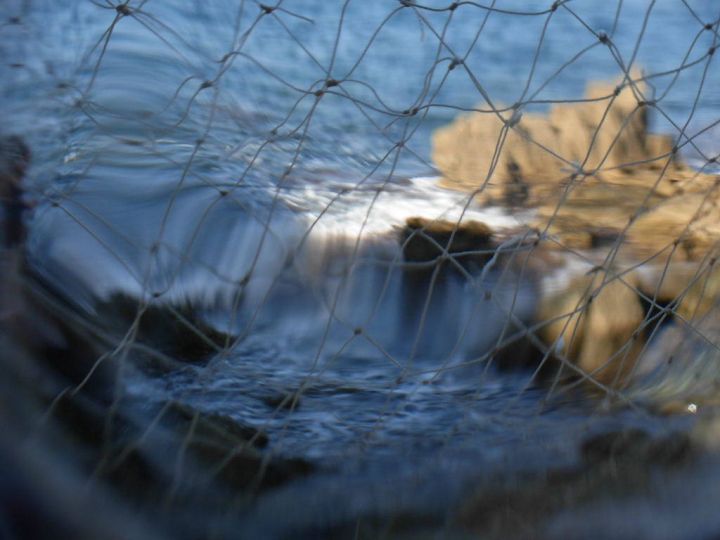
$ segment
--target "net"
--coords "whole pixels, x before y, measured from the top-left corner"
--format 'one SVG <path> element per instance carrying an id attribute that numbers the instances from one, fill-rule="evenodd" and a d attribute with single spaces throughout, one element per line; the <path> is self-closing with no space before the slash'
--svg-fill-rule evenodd
<path id="1" fill-rule="evenodd" d="M 466 538 L 659 538 L 712 537 L 718 533 L 715 403 L 718 383 L 717 286 L 719 70 L 713 68 L 720 14 L 711 3 L 642 1 L 320 2 L 67 2 L 6 1 L 0 25 L 2 128 L 0 143 L 0 185 L 3 201 L 0 487 L 0 533 L 8 537 L 157 538 Z"/>

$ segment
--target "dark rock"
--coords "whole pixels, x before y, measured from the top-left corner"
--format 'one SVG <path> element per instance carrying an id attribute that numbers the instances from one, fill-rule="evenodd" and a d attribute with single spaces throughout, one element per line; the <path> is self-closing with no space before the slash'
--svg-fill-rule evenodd
<path id="1" fill-rule="evenodd" d="M 293 410 L 297 410 L 301 402 L 300 393 L 286 393 L 288 394 L 279 393 L 277 394 L 266 395 L 261 397 L 261 401 L 273 409 Z"/>
<path id="2" fill-rule="evenodd" d="M 6 322 L 6 328 L 11 330 L 13 338 L 31 354 L 45 363 L 53 373 L 64 377 L 69 385 L 75 386 L 99 400 L 112 399 L 117 379 L 118 364 L 106 352 L 113 349 L 113 341 L 63 299 L 59 297 L 33 276 L 19 271 L 10 279 L 16 281 L 20 295 L 12 309 L 12 315 Z"/>
<path id="3" fill-rule="evenodd" d="M 598 464 L 603 462 L 642 456 L 646 454 L 652 440 L 649 434 L 643 430 L 635 428 L 624 430 L 610 432 L 595 436 L 585 441 L 581 447 L 581 454 L 587 463 L 592 464 Z"/>
<path id="4" fill-rule="evenodd" d="M 574 467 L 552 470 L 541 473 L 518 473 L 515 477 L 498 480 L 498 485 L 488 485 L 483 487 L 449 518 L 448 523 L 450 530 L 478 535 L 483 538 L 525 538 L 537 536 L 556 515 L 582 513 L 582 508 L 603 501 L 624 500 L 622 498 L 645 497 L 658 486 L 652 482 L 655 469 L 667 472 L 669 467 L 681 471 L 688 465 L 692 450 L 689 437 L 681 432 L 657 438 L 640 429 L 631 428 L 593 436 L 582 444 L 580 451 L 583 461 Z"/>
<path id="5" fill-rule="evenodd" d="M 23 139 L 16 135 L 0 137 L 0 193 L 4 214 L 4 222 L 3 227 L 5 248 L 11 248 L 20 244 L 24 240 L 23 212 L 30 207 L 22 198 L 23 192 L 21 185 L 21 181 L 30 160 L 30 151 Z"/>
<path id="6" fill-rule="evenodd" d="M 54 293 L 24 267 L 22 240 L 25 236 L 23 212 L 31 206 L 23 200 L 23 175 L 28 165 L 30 154 L 29 148 L 19 136 L 0 137 L 0 194 L 4 207 L 4 218 L 0 223 L 1 233 L 5 239 L 0 255 L 0 323 L 10 339 L 29 354 L 43 361 L 56 373 L 66 378 L 69 384 L 82 387 L 83 391 L 93 393 L 99 400 L 110 394 L 116 379 L 115 367 L 112 362 L 99 361 L 104 351 L 102 340 L 67 302 Z"/>
<path id="7" fill-rule="evenodd" d="M 175 433 L 183 437 L 191 436 L 193 440 L 204 440 L 214 445 L 234 449 L 244 446 L 265 447 L 269 441 L 266 434 L 250 426 L 244 426 L 229 416 L 219 413 L 202 411 L 177 401 L 171 401 L 163 407 L 162 416 L 162 424 L 167 427 L 172 428 Z"/>
<path id="8" fill-rule="evenodd" d="M 411 217 L 406 220 L 406 225 L 402 231 L 401 238 L 404 257 L 407 262 L 433 262 L 446 253 L 453 254 L 456 260 L 464 260 L 471 259 L 477 261 L 486 262 L 493 254 L 492 230 L 485 224 L 477 221 L 469 221 L 458 223 L 446 221 L 433 221 L 418 217 Z"/>
<path id="9" fill-rule="evenodd" d="M 175 306 L 167 304 L 152 303 L 148 304 L 124 294 L 118 293 L 96 306 L 99 320 L 117 337 L 121 338 L 130 332 L 134 332 L 133 340 L 174 360 L 192 362 L 202 362 L 232 344 L 234 338 L 201 321 L 196 315 L 194 309 L 188 306 Z M 163 369 L 160 362 L 155 362 L 155 367 L 160 370 L 175 369 L 176 365 L 167 366 Z"/>

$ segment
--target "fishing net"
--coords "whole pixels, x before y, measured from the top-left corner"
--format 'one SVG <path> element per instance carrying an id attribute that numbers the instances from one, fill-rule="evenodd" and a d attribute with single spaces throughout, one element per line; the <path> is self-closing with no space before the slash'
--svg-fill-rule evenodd
<path id="1" fill-rule="evenodd" d="M 6 0 L 0 22 L 1 83 L 0 184 L 3 200 L 0 486 L 0 536 L 11 538 L 466 538 L 705 538 L 719 532 L 715 404 L 718 381 L 717 257 L 720 72 L 714 65 L 720 13 L 711 3 L 641 1 L 335 2 L 61 2 Z"/>

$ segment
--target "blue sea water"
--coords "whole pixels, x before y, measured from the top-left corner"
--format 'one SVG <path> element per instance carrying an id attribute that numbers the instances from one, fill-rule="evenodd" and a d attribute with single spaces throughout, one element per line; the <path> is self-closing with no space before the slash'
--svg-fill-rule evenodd
<path id="1" fill-rule="evenodd" d="M 580 99 L 586 82 L 644 72 L 656 103 L 650 114 L 650 129 L 675 136 L 686 157 L 698 168 L 719 152 L 720 71 L 707 51 L 717 45 L 719 11 L 713 2 L 587 1 L 556 2 L 509 0 L 483 3 L 399 2 L 389 0 L 280 2 L 272 11 L 257 3 L 232 1 L 128 2 L 129 16 L 108 2 L 6 1 L 0 24 L 0 95 L 4 133 L 20 133 L 34 150 L 29 179 L 35 204 L 27 253 L 33 268 L 77 305 L 91 313 L 96 300 L 120 291 L 140 299 L 188 303 L 202 310 L 208 322 L 239 337 L 235 347 L 207 369 L 133 381 L 127 391 L 140 396 L 171 397 L 226 414 L 267 431 L 278 452 L 328 460 L 370 449 L 370 455 L 405 455 L 418 448 L 471 448 L 492 456 L 520 446 L 534 429 L 542 439 L 568 439 L 590 420 L 656 427 L 650 416 L 599 418 L 584 404 L 540 414 L 546 395 L 524 375 L 499 375 L 485 366 L 458 367 L 485 354 L 503 333 L 509 315 L 527 321 L 533 313 L 537 283 L 531 277 L 478 268 L 468 276 L 453 275 L 429 288 L 408 289 L 395 232 L 409 216 L 455 219 L 462 215 L 512 229 L 522 218 L 482 207 L 466 195 L 438 190 L 430 154 L 432 131 L 485 100 L 497 105 L 522 103 L 522 110 L 544 110 L 553 102 Z M 297 392 L 302 405 L 291 413 L 270 409 L 262 399 Z"/>

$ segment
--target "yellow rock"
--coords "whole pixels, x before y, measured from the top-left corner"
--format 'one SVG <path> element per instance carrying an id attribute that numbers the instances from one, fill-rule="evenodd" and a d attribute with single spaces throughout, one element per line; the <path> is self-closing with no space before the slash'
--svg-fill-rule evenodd
<path id="1" fill-rule="evenodd" d="M 565 289 L 543 299 L 538 311 L 537 320 L 541 326 L 538 334 L 549 346 L 555 349 L 559 359 L 569 361 L 594 380 L 604 383 L 620 382 L 630 372 L 642 348 L 643 338 L 642 324 L 644 317 L 644 311 L 636 291 L 638 282 L 634 273 L 617 276 L 614 272 L 595 269 L 589 273 L 572 280 Z"/>
<path id="2" fill-rule="evenodd" d="M 707 313 L 720 295 L 720 269 L 714 260 L 709 259 L 700 263 L 674 263 L 663 266 L 656 266 L 642 278 L 639 284 L 640 291 L 649 298 L 654 300 L 660 305 L 668 305 L 674 314 L 689 322 L 697 321 Z"/>
<path id="3" fill-rule="evenodd" d="M 526 226 L 538 235 L 541 257 L 534 257 L 541 266 L 549 251 L 618 271 L 599 270 L 570 281 L 565 289 L 542 299 L 537 317 L 541 338 L 564 359 L 583 372 L 604 383 L 623 380 L 633 366 L 644 343 L 645 310 L 640 295 L 658 308 L 669 305 L 669 315 L 688 321 L 697 320 L 720 297 L 720 272 L 713 267 L 720 233 L 720 177 L 693 171 L 678 159 L 671 137 L 647 133 L 647 97 L 642 79 L 635 74 L 616 83 L 589 83 L 581 101 L 552 105 L 545 114 L 524 112 L 516 107 L 492 109 L 485 104 L 433 133 L 433 160 L 442 173 L 441 185 L 473 193 L 483 204 L 534 208 L 534 219 Z"/>
<path id="4" fill-rule="evenodd" d="M 487 260 L 493 255 L 492 231 L 487 225 L 481 222 L 471 220 L 459 223 L 442 220 L 430 220 L 418 217 L 411 217 L 406 219 L 406 225 L 402 231 L 402 247 L 405 260 L 409 262 L 431 262 L 446 253 L 460 254 L 475 259 Z"/>
<path id="5" fill-rule="evenodd" d="M 590 83 L 583 99 L 577 102 L 553 105 L 546 114 L 529 112 L 521 115 L 514 109 L 492 110 L 485 105 L 480 105 L 476 111 L 459 117 L 451 125 L 438 129 L 433 136 L 433 160 L 443 174 L 442 186 L 476 192 L 483 202 L 495 204 L 516 204 L 535 205 L 549 202 L 562 186 L 573 182 L 580 183 L 599 173 L 611 176 L 626 175 L 638 169 L 660 170 L 670 164 L 673 171 L 685 168 L 673 163 L 672 140 L 665 136 L 648 135 L 642 83 L 626 83 L 622 85 Z M 525 186 L 526 194 L 524 201 L 514 195 L 519 185 Z M 651 178 L 648 187 L 654 184 Z"/>

